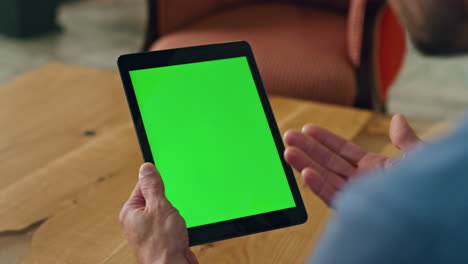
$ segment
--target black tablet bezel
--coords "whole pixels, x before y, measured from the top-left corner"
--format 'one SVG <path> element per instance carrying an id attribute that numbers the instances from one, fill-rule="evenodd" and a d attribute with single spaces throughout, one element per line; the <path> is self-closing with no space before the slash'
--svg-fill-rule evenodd
<path id="1" fill-rule="evenodd" d="M 118 58 L 118 65 L 125 92 L 143 156 L 145 162 L 154 162 L 134 91 L 129 72 L 135 70 L 206 61 L 240 57 L 246 57 L 273 136 L 295 203 L 296 207 L 220 222 L 194 227 L 188 229 L 190 246 L 202 244 L 235 237 L 301 224 L 307 220 L 307 213 L 292 170 L 283 157 L 284 145 L 256 64 L 250 45 L 244 41 L 208 45 L 149 52 L 123 55 Z"/>

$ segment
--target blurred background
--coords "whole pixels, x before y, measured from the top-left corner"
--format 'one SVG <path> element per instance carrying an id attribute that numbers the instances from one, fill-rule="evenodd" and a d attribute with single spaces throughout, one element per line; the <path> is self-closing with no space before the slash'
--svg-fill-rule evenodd
<path id="1" fill-rule="evenodd" d="M 60 2 L 57 19 L 61 30 L 32 38 L 20 39 L 0 35 L 0 84 L 18 74 L 28 71 L 38 66 L 51 61 L 58 61 L 112 70 L 116 71 L 116 58 L 121 54 L 142 51 L 146 27 L 147 5 L 146 0 L 71 0 Z M 468 57 L 444 58 L 426 58 L 417 53 L 413 47 L 408 43 L 408 51 L 401 71 L 391 89 L 387 105 L 389 113 L 403 113 L 411 117 L 426 120 L 453 120 L 459 118 L 464 109 L 468 109 Z"/>

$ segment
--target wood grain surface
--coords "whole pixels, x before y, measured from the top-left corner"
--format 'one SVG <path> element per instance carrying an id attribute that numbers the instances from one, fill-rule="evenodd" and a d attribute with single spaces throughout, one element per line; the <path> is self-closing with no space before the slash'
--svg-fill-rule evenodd
<path id="1" fill-rule="evenodd" d="M 15 79 L 0 87 L 0 120 L 3 125 L 0 140 L 0 224 L 0 232 L 23 229 L 36 222 L 51 216 L 55 212 L 72 204 L 74 194 L 83 188 L 102 177 L 105 177 L 114 170 L 107 170 L 101 174 L 95 172 L 94 164 L 105 162 L 112 162 L 113 153 L 106 153 L 110 148 L 97 152 L 91 150 L 93 145 L 102 145 L 108 136 L 124 124 L 130 125 L 130 118 L 118 77 L 115 73 L 60 64 L 51 64 Z M 134 135 L 130 134 L 114 143 L 123 145 L 122 140 L 136 142 Z M 129 151 L 129 155 L 136 155 L 131 150 L 122 145 L 122 151 Z M 63 171 L 57 171 L 56 167 L 64 167 Z"/>
<path id="2" fill-rule="evenodd" d="M 103 71 L 61 64 L 50 64 L 30 73 L 23 75 L 0 87 L 0 123 L 6 124 L 0 142 L 0 232 L 23 229 L 41 220 L 47 219 L 33 234 L 32 247 L 20 263 L 135 263 L 117 220 L 118 213 L 136 183 L 138 167 L 142 161 L 119 79 L 117 73 Z M 199 246 L 193 248 L 201 263 L 302 263 L 309 256 L 331 212 L 303 183 L 296 172 L 296 176 L 309 216 L 308 222 L 302 225 Z M 348 139 L 384 151 L 389 140 L 383 136 L 387 133 L 389 119 L 370 112 L 271 96 L 271 102 L 280 130 L 297 129 L 307 123 L 317 123 Z"/>

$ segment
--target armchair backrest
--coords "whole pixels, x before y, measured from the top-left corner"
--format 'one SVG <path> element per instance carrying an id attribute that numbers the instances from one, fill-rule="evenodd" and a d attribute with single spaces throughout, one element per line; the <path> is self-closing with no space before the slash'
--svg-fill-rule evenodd
<path id="1" fill-rule="evenodd" d="M 174 30 L 184 25 L 218 10 L 242 4 L 266 2 L 287 2 L 308 5 L 317 5 L 334 9 L 338 11 L 347 12 L 350 0 L 199 0 L 195 1 L 191 0 L 149 0 L 150 17 L 158 19 L 155 22 L 157 26 L 156 30 L 162 35 Z"/>
<path id="2" fill-rule="evenodd" d="M 357 71 L 359 89 L 356 104 L 363 108 L 377 109 L 372 102 L 384 101 L 388 88 L 398 72 L 404 55 L 405 47 L 405 33 L 388 6 L 387 0 L 196 0 L 147 0 L 149 13 L 148 18 L 146 41 L 144 47 L 145 52 L 154 41 L 163 35 L 179 29 L 197 20 L 228 8 L 246 4 L 284 2 L 307 6 L 323 7 L 336 12 L 346 17 L 346 45 L 348 60 Z M 373 95 L 378 95 L 375 101 Z M 385 14 L 382 10 L 387 10 Z"/>
<path id="3" fill-rule="evenodd" d="M 346 12 L 348 10 L 350 3 L 351 0 L 278 0 L 281 2 L 291 2 L 300 4 L 313 5 L 326 7 L 334 9 L 338 11 Z"/>

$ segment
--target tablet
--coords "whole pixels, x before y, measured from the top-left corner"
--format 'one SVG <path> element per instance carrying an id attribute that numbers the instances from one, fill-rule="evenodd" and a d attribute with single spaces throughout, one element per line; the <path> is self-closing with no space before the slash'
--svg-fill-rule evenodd
<path id="1" fill-rule="evenodd" d="M 283 158 L 284 146 L 256 65 L 250 46 L 245 42 L 227 43 L 124 55 L 118 58 L 118 65 L 144 160 L 155 163 L 163 179 L 167 198 L 185 219 L 191 246 L 304 223 L 307 215 L 292 169 Z"/>

